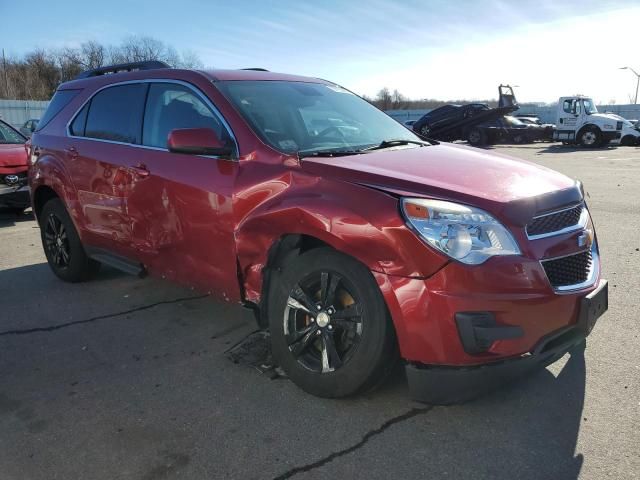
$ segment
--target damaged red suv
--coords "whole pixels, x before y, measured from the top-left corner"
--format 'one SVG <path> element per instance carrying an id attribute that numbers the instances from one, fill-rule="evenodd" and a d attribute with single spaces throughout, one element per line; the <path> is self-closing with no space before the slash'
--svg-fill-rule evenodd
<path id="1" fill-rule="evenodd" d="M 39 221 L 44 249 L 53 273 L 71 283 L 89 279 L 103 263 L 140 275 L 150 272 L 205 291 L 222 300 L 253 308 L 260 326 L 269 329 L 274 359 L 295 383 L 308 392 L 325 397 L 344 397 L 379 384 L 399 356 L 404 360 L 411 391 L 417 399 L 438 404 L 465 400 L 527 370 L 551 363 L 585 338 L 607 306 L 607 284 L 601 277 L 596 235 L 580 184 L 547 168 L 476 149 L 422 139 L 359 97 L 329 81 L 257 70 L 197 71 L 172 69 L 155 62 L 108 67 L 83 73 L 78 79 L 61 85 L 32 139 L 30 178 L 33 207 Z"/>

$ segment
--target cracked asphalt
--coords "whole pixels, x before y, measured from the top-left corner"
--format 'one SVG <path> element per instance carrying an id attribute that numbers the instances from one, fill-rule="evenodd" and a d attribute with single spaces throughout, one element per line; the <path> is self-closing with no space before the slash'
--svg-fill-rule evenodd
<path id="1" fill-rule="evenodd" d="M 18 218 L 0 213 L 0 479 L 7 479 L 311 479 L 338 478 L 396 479 L 448 478 L 457 479 L 640 479 L 640 336 L 638 323 L 640 272 L 640 147 L 584 151 L 556 145 L 532 145 L 520 147 L 497 147 L 499 151 L 546 165 L 584 182 L 600 242 L 605 277 L 610 280 L 610 308 L 587 341 L 586 347 L 509 387 L 466 405 L 440 408 L 411 402 L 401 370 L 377 392 L 339 401 L 310 397 L 284 378 L 271 378 L 248 365 L 231 362 L 224 353 L 257 328 L 238 306 L 217 303 L 195 292 L 155 279 L 140 279 L 105 268 L 96 280 L 82 284 L 65 284 L 55 278 L 46 265 L 36 224 L 28 215 Z"/>

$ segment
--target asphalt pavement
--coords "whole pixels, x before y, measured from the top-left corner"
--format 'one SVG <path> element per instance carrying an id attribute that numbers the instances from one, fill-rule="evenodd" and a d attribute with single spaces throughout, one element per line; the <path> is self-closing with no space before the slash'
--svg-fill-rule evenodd
<path id="1" fill-rule="evenodd" d="M 640 479 L 640 299 L 640 148 L 612 148 L 588 151 L 552 144 L 514 147 L 504 146 L 495 150 L 551 167 L 584 182 L 600 245 L 604 275 L 610 282 L 609 312 L 599 320 L 584 349 L 579 348 L 556 363 L 507 388 L 462 406 L 434 407 L 411 401 L 401 370 L 379 390 L 348 400 L 324 400 L 307 395 L 286 379 L 261 370 L 240 359 L 230 360 L 229 350 L 257 330 L 239 307 L 213 302 L 210 298 L 157 279 L 140 279 L 106 268 L 91 283 L 65 284 L 51 274 L 41 248 L 38 227 L 30 216 L 0 215 L 0 479 L 286 479 L 362 478 L 371 479 Z"/>

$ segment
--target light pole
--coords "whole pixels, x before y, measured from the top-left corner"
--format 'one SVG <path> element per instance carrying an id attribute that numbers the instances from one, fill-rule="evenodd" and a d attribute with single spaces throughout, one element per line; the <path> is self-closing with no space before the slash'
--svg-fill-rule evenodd
<path id="1" fill-rule="evenodd" d="M 620 69 L 627 69 L 631 71 L 637 78 L 637 83 L 636 88 L 635 99 L 634 103 L 637 104 L 638 102 L 638 91 L 640 84 L 640 74 L 637 73 L 633 68 L 625 66 L 626 67 L 620 67 Z"/>

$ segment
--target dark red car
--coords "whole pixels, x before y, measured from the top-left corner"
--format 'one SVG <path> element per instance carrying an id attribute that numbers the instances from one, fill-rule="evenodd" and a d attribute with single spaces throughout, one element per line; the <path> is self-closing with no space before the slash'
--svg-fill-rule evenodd
<path id="1" fill-rule="evenodd" d="M 7 210 L 17 213 L 23 212 L 30 204 L 30 200 L 27 175 L 28 168 L 27 153 L 25 149 L 25 143 L 28 140 L 17 130 L 4 121 L 0 120 L 0 209 Z"/>
<path id="2" fill-rule="evenodd" d="M 270 330 L 274 358 L 298 386 L 316 395 L 339 398 L 379 384 L 399 356 L 405 361 L 410 386 L 417 399 L 442 403 L 461 401 L 526 370 L 551 363 L 584 339 L 607 306 L 607 284 L 601 277 L 596 236 L 580 184 L 547 168 L 471 148 L 423 141 L 394 120 L 340 86 L 324 80 L 252 70 L 188 71 L 144 63 L 98 69 L 60 86 L 32 139 L 30 183 L 47 259 L 56 276 L 74 282 L 88 279 L 103 262 L 135 274 L 150 272 L 202 290 L 226 302 L 240 303 L 254 310 L 259 325 Z"/>

